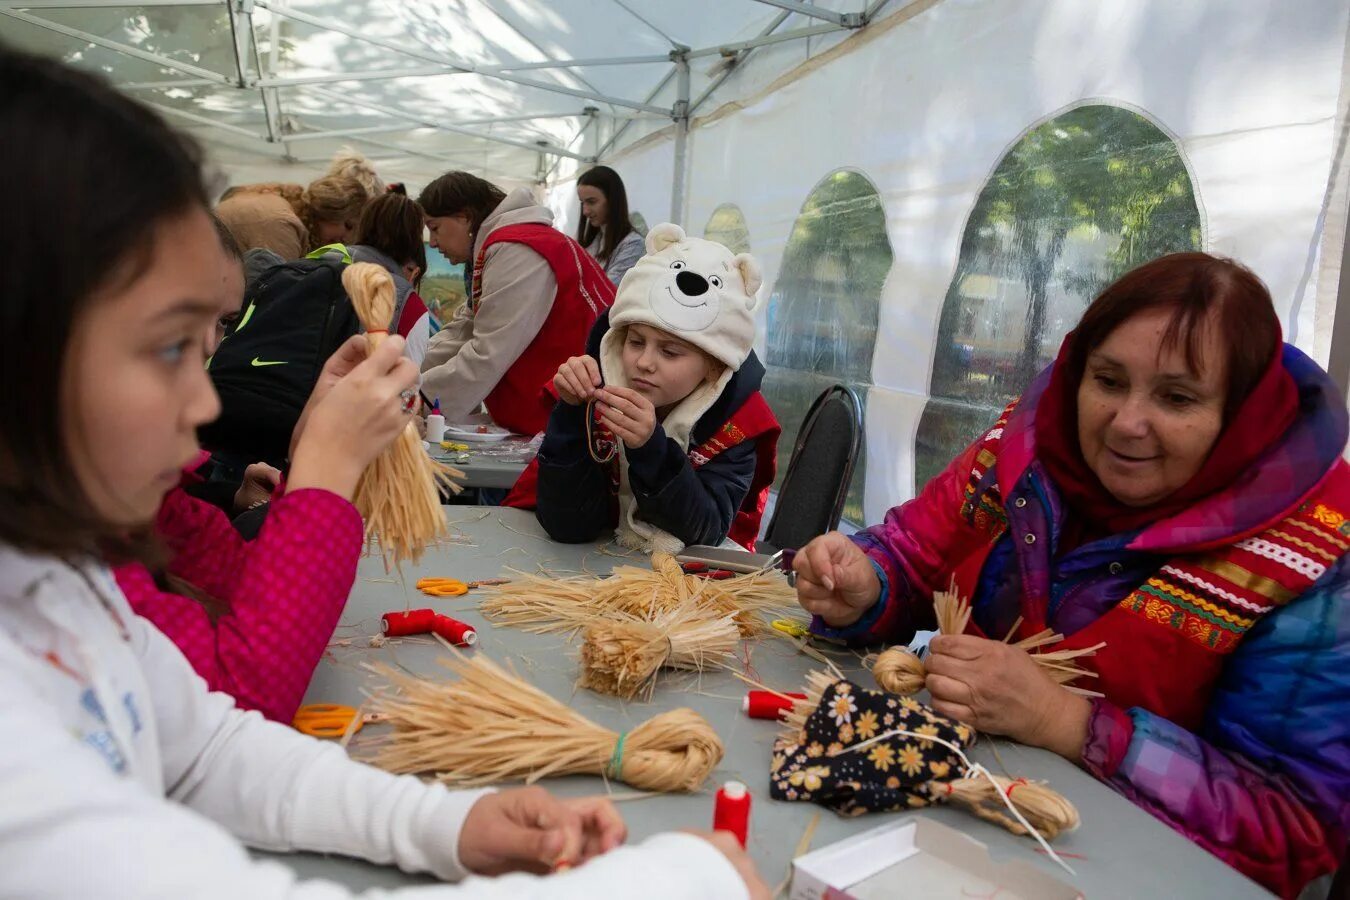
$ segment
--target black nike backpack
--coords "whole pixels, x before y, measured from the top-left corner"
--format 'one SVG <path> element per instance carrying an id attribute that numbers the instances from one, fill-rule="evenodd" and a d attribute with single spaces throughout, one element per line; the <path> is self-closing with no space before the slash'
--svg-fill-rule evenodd
<path id="1" fill-rule="evenodd" d="M 200 443 L 225 463 L 239 468 L 261 460 L 284 470 L 293 430 L 326 361 L 350 336 L 359 332 L 359 322 L 340 279 L 351 258 L 339 244 L 320 249 L 306 259 L 276 265 L 262 273 L 246 294 L 242 313 L 208 363 L 208 371 L 221 400 L 222 411 L 218 419 L 199 430 Z"/>

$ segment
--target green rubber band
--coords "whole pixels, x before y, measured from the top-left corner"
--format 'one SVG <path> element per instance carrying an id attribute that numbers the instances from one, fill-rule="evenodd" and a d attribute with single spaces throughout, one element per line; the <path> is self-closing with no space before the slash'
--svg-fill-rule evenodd
<path id="1" fill-rule="evenodd" d="M 607 769 L 607 777 L 616 780 L 621 780 L 623 755 L 624 744 L 627 736 L 627 732 L 623 732 L 619 736 L 609 762 Z"/>

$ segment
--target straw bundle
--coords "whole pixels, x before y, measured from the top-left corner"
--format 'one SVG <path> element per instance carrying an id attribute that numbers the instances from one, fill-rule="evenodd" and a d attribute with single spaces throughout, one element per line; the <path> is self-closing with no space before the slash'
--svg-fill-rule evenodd
<path id="1" fill-rule="evenodd" d="M 582 673 L 579 684 L 598 692 L 630 699 L 645 689 L 649 697 L 655 685 L 655 676 L 661 667 L 679 668 L 701 671 L 709 667 L 728 664 L 741 638 L 735 618 L 696 601 L 646 620 L 631 618 L 601 619 L 586 627 L 581 651 Z"/>
<path id="2" fill-rule="evenodd" d="M 984 778 L 969 777 L 947 782 L 929 782 L 928 789 L 930 795 L 962 806 L 977 816 L 1000 826 L 1015 834 L 1025 835 L 1029 832 L 1008 810 L 1000 795 L 1006 796 L 1031 827 L 1047 840 L 1052 840 L 1062 832 L 1075 830 L 1081 822 L 1078 811 L 1071 802 L 1044 783 L 1018 779 L 1010 779 L 990 773 Z"/>
<path id="3" fill-rule="evenodd" d="M 708 722 L 691 709 L 683 708 L 663 713 L 620 735 L 601 727 L 481 656 L 470 660 L 458 654 L 439 661 L 459 677 L 456 681 L 435 682 L 406 674 L 387 665 L 367 663 L 367 667 L 385 678 L 397 692 L 376 694 L 370 706 L 375 716 L 395 729 L 379 738 L 367 760 L 393 773 L 432 773 L 441 782 L 461 786 L 478 786 L 519 779 L 532 783 L 542 778 L 575 774 L 603 775 L 643 790 L 666 792 L 697 790 L 723 757 L 723 746 Z"/>
<path id="4" fill-rule="evenodd" d="M 1072 686 L 1067 683 L 1081 677 L 1097 677 L 1097 673 L 1077 665 L 1073 660 L 1094 655 L 1096 651 L 1106 646 L 1105 642 L 1084 649 L 1040 652 L 1040 648 L 1063 640 L 1064 636 L 1049 629 L 1045 630 L 1010 645 L 1023 650 L 1052 678 L 1071 692 L 1087 696 L 1101 696 L 1100 693 Z M 892 647 L 879 654 L 872 665 L 872 672 L 879 687 L 888 692 L 909 696 L 924 688 L 927 673 L 923 661 L 905 648 Z M 950 590 L 934 592 L 934 608 L 941 634 L 963 634 L 972 615 L 968 601 L 956 593 L 954 581 Z M 1008 643 L 1022 623 L 1020 616 L 1003 640 Z"/>
<path id="5" fill-rule="evenodd" d="M 760 572 L 716 580 L 685 574 L 676 560 L 667 553 L 653 554 L 650 568 L 619 566 L 606 579 L 583 576 L 560 578 L 521 574 L 508 585 L 497 587 L 481 605 L 482 613 L 499 623 L 539 633 L 567 632 L 581 629 L 606 618 L 625 617 L 648 619 L 697 601 L 723 615 L 733 616 L 743 637 L 765 632 L 767 624 L 760 614 L 795 607 L 795 591 L 780 572 Z"/>
<path id="6" fill-rule="evenodd" d="M 1044 783 L 993 775 L 982 767 L 968 764 L 966 773 L 956 773 L 951 780 L 931 780 L 923 784 L 923 792 L 934 802 L 950 802 L 965 808 L 973 814 L 1019 835 L 1028 835 L 1027 829 L 1009 811 L 1003 797 L 1007 798 L 1037 834 L 1052 841 L 1058 834 L 1075 829 L 1080 823 L 1079 814 L 1071 802 Z M 836 674 L 810 671 L 804 690 L 808 699 L 796 703 L 783 717 L 782 738 L 792 743 L 800 742 L 807 721 L 817 709 L 826 690 L 842 679 Z M 888 736 L 883 734 L 875 738 L 845 749 L 841 752 L 854 752 Z M 914 734 L 909 739 L 925 740 L 924 735 Z"/>
<path id="7" fill-rule="evenodd" d="M 374 540 L 379 545 L 387 569 L 406 560 L 417 562 L 427 546 L 448 533 L 438 488 L 445 487 L 457 493 L 461 488 L 450 479 L 462 474 L 432 459 L 425 451 L 414 424 L 410 421 L 399 437 L 367 467 L 358 483 L 354 501 L 366 524 L 366 540 Z M 367 263 L 355 263 L 343 271 L 342 281 L 366 334 L 369 349 L 373 351 L 384 338 L 395 307 L 394 283 L 384 267 Z"/>

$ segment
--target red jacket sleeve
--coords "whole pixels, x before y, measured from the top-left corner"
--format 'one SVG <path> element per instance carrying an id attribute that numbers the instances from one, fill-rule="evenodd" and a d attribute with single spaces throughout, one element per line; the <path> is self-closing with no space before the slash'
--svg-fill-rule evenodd
<path id="1" fill-rule="evenodd" d="M 168 571 L 219 601 L 226 609 L 214 620 L 198 600 L 159 590 L 148 570 L 139 565 L 121 566 L 115 574 L 133 608 L 171 638 L 210 687 L 233 695 L 241 708 L 257 709 L 270 719 L 290 722 L 334 630 L 351 589 L 362 544 L 362 520 L 351 503 L 324 490 L 299 490 L 274 501 L 257 539 L 246 543 L 219 509 L 175 490 L 166 500 L 156 527 L 174 554 Z"/>

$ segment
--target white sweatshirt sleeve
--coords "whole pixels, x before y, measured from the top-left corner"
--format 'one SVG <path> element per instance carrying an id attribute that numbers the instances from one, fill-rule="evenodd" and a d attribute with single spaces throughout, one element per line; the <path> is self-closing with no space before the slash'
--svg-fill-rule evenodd
<path id="1" fill-rule="evenodd" d="M 155 728 L 169 797 L 162 797 L 135 778 L 115 773 L 104 756 L 66 727 L 37 672 L 50 671 L 0 636 L 0 858 L 0 895 L 39 898 L 83 897 L 120 898 L 245 897 L 255 900 L 338 900 L 354 896 L 341 885 L 319 880 L 302 881 L 280 862 L 251 860 L 238 840 L 273 849 L 308 849 L 348 854 L 450 877 L 462 875 L 455 854 L 463 818 L 479 794 L 450 792 L 406 777 L 394 777 L 348 760 L 336 745 L 319 742 L 234 708 L 226 695 L 208 693 L 176 648 L 142 619 L 132 625 L 133 644 L 152 692 L 153 717 L 146 716 L 145 728 Z M 499 879 L 468 878 L 459 884 L 364 892 L 363 900 L 438 898 L 445 900 L 494 900 L 502 897 L 573 898 L 622 895 L 639 883 L 652 900 L 745 896 L 739 877 L 716 849 L 694 838 L 667 835 L 607 855 L 571 873 L 547 878 L 520 875 Z"/>
<path id="2" fill-rule="evenodd" d="M 474 412 L 539 333 L 554 306 L 558 282 L 544 257 L 523 244 L 506 243 L 489 248 L 482 276 L 483 292 L 468 340 L 456 347 L 449 337 L 439 342 L 433 337 L 423 361 L 423 391 L 430 397 L 440 397 L 446 421 L 456 421 Z"/>

